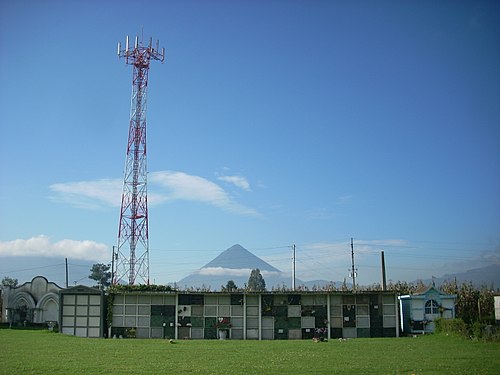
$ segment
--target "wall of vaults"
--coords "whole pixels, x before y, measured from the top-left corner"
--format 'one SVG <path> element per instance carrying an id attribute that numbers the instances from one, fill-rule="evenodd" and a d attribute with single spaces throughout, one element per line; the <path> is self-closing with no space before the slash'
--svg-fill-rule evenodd
<path id="1" fill-rule="evenodd" d="M 256 340 L 289 339 L 379 337 L 396 337 L 399 333 L 396 294 L 386 292 L 352 293 L 331 292 L 266 293 L 137 293 L 116 294 L 113 299 L 110 335 L 126 337 L 132 328 L 136 337 L 143 338 L 200 339 L 215 339 L 219 337 L 219 331 L 223 330 L 229 339 L 252 339 Z"/>

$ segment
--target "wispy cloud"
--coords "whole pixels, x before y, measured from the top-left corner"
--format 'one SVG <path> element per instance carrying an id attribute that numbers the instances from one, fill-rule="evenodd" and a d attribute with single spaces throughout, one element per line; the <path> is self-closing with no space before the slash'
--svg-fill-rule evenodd
<path id="1" fill-rule="evenodd" d="M 258 216 L 257 211 L 238 203 L 230 194 L 217 184 L 204 178 L 177 171 L 159 171 L 148 174 L 148 203 L 153 206 L 169 201 L 181 200 L 205 203 L 235 214 L 254 216 Z M 123 180 L 117 179 L 101 179 L 99 180 L 62 183 L 53 184 L 49 188 L 54 194 L 51 198 L 80 208 L 91 209 L 99 209 L 105 207 L 120 207 Z M 251 189 L 245 178 L 241 177 L 240 179 L 230 179 L 230 182 L 244 189 Z"/>
<path id="2" fill-rule="evenodd" d="M 41 257 L 65 257 L 74 259 L 89 260 L 98 260 L 102 261 L 109 258 L 109 254 L 108 247 L 104 244 L 88 240 L 79 241 L 75 240 L 65 239 L 53 243 L 48 236 L 41 235 L 27 239 L 17 239 L 12 241 L 0 242 L 0 256 L 11 257 L 30 257 L 34 256 Z"/>
<path id="3" fill-rule="evenodd" d="M 218 176 L 217 179 L 234 185 L 246 191 L 251 191 L 251 188 L 249 183 L 245 177 L 239 176 Z"/>
<path id="4" fill-rule="evenodd" d="M 345 194 L 338 197 L 336 202 L 338 205 L 342 205 L 350 203 L 352 201 L 353 197 L 351 194 Z"/>
<path id="5" fill-rule="evenodd" d="M 215 183 L 199 176 L 190 175 L 183 172 L 173 171 L 161 171 L 159 172 L 154 172 L 150 174 L 150 181 L 155 183 L 167 189 L 167 199 L 172 200 L 182 200 L 206 203 L 230 212 L 243 215 L 258 216 L 258 214 L 254 209 L 243 206 L 237 202 L 221 187 Z"/>
<path id="6" fill-rule="evenodd" d="M 115 207 L 119 207 L 122 187 L 122 181 L 118 179 L 99 179 L 101 180 L 60 183 L 54 184 L 48 187 L 53 192 L 57 194 L 51 198 L 73 205 L 80 208 L 93 209 L 98 209 L 103 205 Z"/>

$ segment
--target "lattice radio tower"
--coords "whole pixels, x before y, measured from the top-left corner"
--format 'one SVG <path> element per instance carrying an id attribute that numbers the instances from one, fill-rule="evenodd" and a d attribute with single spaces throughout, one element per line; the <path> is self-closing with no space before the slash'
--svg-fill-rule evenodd
<path id="1" fill-rule="evenodd" d="M 126 64 L 133 66 L 132 94 L 131 100 L 130 121 L 126 157 L 118 236 L 118 246 L 113 249 L 113 261 L 116 261 L 113 279 L 114 284 L 127 281 L 130 286 L 139 283 L 149 284 L 149 247 L 148 224 L 147 185 L 146 140 L 146 119 L 148 74 L 151 59 L 163 62 L 165 57 L 165 49 L 159 50 L 159 41 L 154 47 L 151 38 L 148 45 L 144 45 L 136 35 L 134 46 L 129 44 L 129 37 L 127 36 L 124 50 L 118 42 L 118 56 L 125 59 Z"/>

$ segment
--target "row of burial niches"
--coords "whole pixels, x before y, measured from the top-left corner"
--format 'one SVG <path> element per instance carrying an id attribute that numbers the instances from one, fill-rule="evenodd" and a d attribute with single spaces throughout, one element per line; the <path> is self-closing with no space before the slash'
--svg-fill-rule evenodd
<path id="1" fill-rule="evenodd" d="M 396 297 L 393 293 L 343 294 L 311 293 L 303 294 L 236 294 L 208 293 L 204 294 L 155 295 L 127 294 L 115 296 L 113 306 L 112 334 L 125 336 L 132 327 L 137 337 L 192 339 L 215 339 L 219 337 L 219 331 L 226 331 L 227 338 L 234 339 L 308 339 L 316 337 L 323 338 L 390 337 L 397 335 Z"/>

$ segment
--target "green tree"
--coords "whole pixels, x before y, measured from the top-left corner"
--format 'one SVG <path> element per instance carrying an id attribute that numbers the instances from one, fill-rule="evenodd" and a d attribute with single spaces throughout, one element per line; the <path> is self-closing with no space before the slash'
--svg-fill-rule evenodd
<path id="1" fill-rule="evenodd" d="M 457 295 L 456 308 L 456 316 L 463 319 L 466 324 L 470 324 L 478 320 L 479 316 L 478 309 L 478 301 L 480 296 L 480 292 L 475 288 L 471 282 L 462 284 Z"/>
<path id="2" fill-rule="evenodd" d="M 3 286 L 9 286 L 13 288 L 17 287 L 18 283 L 18 279 L 17 278 L 13 278 L 6 276 L 2 279 L 1 284 Z"/>
<path id="3" fill-rule="evenodd" d="M 461 319 L 469 325 L 477 321 L 486 322 L 490 322 L 494 321 L 494 294 L 495 294 L 493 286 L 488 287 L 484 285 L 477 289 L 471 282 L 465 282 L 460 285 L 458 284 L 456 279 L 449 281 L 445 281 L 440 288 L 444 293 L 457 295 L 456 306 L 456 317 Z"/>
<path id="4" fill-rule="evenodd" d="M 494 297 L 495 293 L 494 294 L 493 284 L 490 288 L 486 285 L 482 285 L 479 291 L 480 293 L 478 300 L 478 310 L 479 320 L 481 321 L 494 323 L 495 319 Z"/>
<path id="5" fill-rule="evenodd" d="M 110 266 L 105 264 L 99 263 L 93 265 L 91 269 L 91 273 L 89 276 L 90 279 L 97 281 L 98 285 L 99 288 L 103 288 L 108 287 L 111 283 L 111 277 Z"/>
<path id="6" fill-rule="evenodd" d="M 237 289 L 237 286 L 233 280 L 229 280 L 226 285 L 226 287 L 225 287 L 227 291 L 233 291 Z"/>
<path id="7" fill-rule="evenodd" d="M 248 282 L 248 290 L 251 291 L 265 291 L 266 289 L 266 284 L 264 279 L 259 269 L 258 268 L 256 269 L 252 269 Z"/>
<path id="8" fill-rule="evenodd" d="M 459 287 L 458 287 L 456 278 L 452 280 L 445 280 L 439 289 L 443 292 L 447 294 L 453 294 L 458 295 L 459 291 Z"/>

